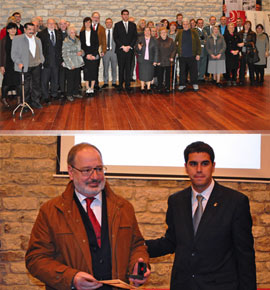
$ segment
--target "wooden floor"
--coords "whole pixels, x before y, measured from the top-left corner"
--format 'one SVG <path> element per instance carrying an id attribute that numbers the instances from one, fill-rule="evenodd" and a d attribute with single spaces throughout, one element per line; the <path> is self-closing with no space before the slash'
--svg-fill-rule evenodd
<path id="1" fill-rule="evenodd" d="M 243 87 L 230 87 L 218 88 L 214 85 L 209 83 L 201 85 L 199 92 L 188 91 L 181 93 L 177 91 L 166 95 L 157 93 L 150 95 L 141 94 L 137 83 L 131 94 L 125 91 L 118 93 L 115 89 L 107 88 L 98 93 L 92 98 L 77 99 L 72 103 L 65 100 L 58 100 L 41 109 L 35 109 L 34 118 L 29 111 L 23 114 L 23 119 L 19 121 L 19 112 L 14 119 L 11 111 L 4 108 L 0 104 L 0 130 L 4 131 L 15 130 L 118 130 L 217 130 L 264 131 L 270 130 L 270 76 L 267 76 L 263 87 L 252 87 L 248 85 Z"/>

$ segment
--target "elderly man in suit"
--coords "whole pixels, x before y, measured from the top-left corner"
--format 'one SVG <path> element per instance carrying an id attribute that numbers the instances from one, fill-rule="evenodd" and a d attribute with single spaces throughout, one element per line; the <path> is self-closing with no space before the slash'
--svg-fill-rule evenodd
<path id="1" fill-rule="evenodd" d="M 166 221 L 168 226 L 165 236 L 156 240 L 147 240 L 147 244 L 150 257 L 156 257 L 175 252 L 175 257 L 171 277 L 171 290 L 256 290 L 256 276 L 255 257 L 252 232 L 252 221 L 248 197 L 238 191 L 222 186 L 211 178 L 215 168 L 213 149 L 208 144 L 201 142 L 195 142 L 186 147 L 184 154 L 186 171 L 191 181 L 191 186 L 170 196 L 168 202 Z"/>
<path id="2" fill-rule="evenodd" d="M 111 64 L 112 82 L 112 86 L 116 88 L 116 82 L 117 74 L 116 76 L 117 70 L 117 57 L 115 51 L 115 43 L 113 39 L 113 22 L 111 18 L 107 18 L 105 22 L 106 30 L 106 39 L 107 51 L 106 53 L 103 57 L 103 73 L 104 85 L 101 87 L 104 88 L 108 87 L 109 75 L 109 67 Z"/>
<path id="3" fill-rule="evenodd" d="M 35 37 L 35 31 L 34 24 L 30 23 L 26 23 L 24 26 L 25 33 L 21 35 L 15 36 L 12 42 L 11 57 L 14 63 L 15 71 L 22 72 L 22 69 L 25 74 L 24 83 L 25 96 L 25 100 L 34 108 L 42 108 L 40 101 L 41 94 L 40 83 L 41 68 L 44 61 L 41 42 L 39 38 Z"/>
<path id="4" fill-rule="evenodd" d="M 119 70 L 119 84 L 118 89 L 120 92 L 123 88 L 123 84 L 125 81 L 125 89 L 129 92 L 131 90 L 130 85 L 131 63 L 134 52 L 134 47 L 136 43 L 137 37 L 137 31 L 136 24 L 129 21 L 129 11 L 125 9 L 121 11 L 122 21 L 115 24 L 113 35 L 114 40 L 116 44 L 116 48 L 115 51 L 117 55 Z"/>
<path id="5" fill-rule="evenodd" d="M 207 35 L 206 31 L 203 30 L 204 22 L 204 20 L 200 18 L 198 19 L 197 20 L 197 25 L 196 29 L 198 33 L 201 45 L 201 52 L 200 59 L 198 62 L 198 82 L 201 83 L 205 82 L 204 76 L 206 72 L 207 58 L 207 54 L 206 47 L 205 49 L 207 39 Z"/>
<path id="6" fill-rule="evenodd" d="M 58 94 L 59 80 L 59 71 L 62 60 L 62 39 L 61 35 L 59 31 L 55 29 L 55 20 L 50 17 L 47 21 L 47 27 L 40 32 L 36 35 L 41 39 L 43 52 L 45 60 L 41 74 L 42 99 L 42 101 L 48 104 L 50 103 L 50 97 L 56 99 Z"/>
<path id="7" fill-rule="evenodd" d="M 99 44 L 99 53 L 101 58 L 104 56 L 107 50 L 106 42 L 106 38 L 105 29 L 100 23 L 100 13 L 98 12 L 93 12 L 92 15 L 92 29 L 97 32 Z M 98 80 L 99 75 L 98 74 L 99 70 L 97 70 L 96 78 L 95 83 L 95 90 L 99 91 L 100 90 L 99 83 L 99 78 Z M 98 60 L 98 68 L 100 65 L 100 57 Z"/>
<path id="8" fill-rule="evenodd" d="M 26 256 L 26 266 L 30 273 L 45 283 L 47 290 L 57 289 L 61 290 L 74 289 L 78 290 L 91 289 L 111 290 L 115 288 L 103 284 L 100 280 L 120 279 L 126 282 L 131 281 L 137 286 L 142 285 L 150 274 L 149 268 L 144 274 L 143 279 L 129 278 L 129 274 L 137 274 L 138 262 L 148 263 L 148 256 L 144 240 L 140 232 L 132 205 L 125 199 L 115 194 L 105 180 L 104 167 L 100 151 L 93 145 L 86 143 L 81 143 L 72 147 L 68 155 L 68 169 L 70 181 L 62 195 L 54 198 L 42 205 L 36 221 L 32 231 Z"/>

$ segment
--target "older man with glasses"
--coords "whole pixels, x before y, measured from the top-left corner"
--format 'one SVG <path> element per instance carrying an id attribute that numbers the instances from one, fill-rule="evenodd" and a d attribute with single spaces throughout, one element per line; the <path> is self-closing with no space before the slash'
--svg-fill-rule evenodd
<path id="1" fill-rule="evenodd" d="M 139 230 L 133 207 L 129 202 L 114 193 L 106 182 L 104 173 L 105 169 L 100 151 L 94 146 L 87 143 L 83 143 L 73 146 L 68 155 L 68 173 L 71 180 L 63 194 L 49 201 L 42 206 L 32 231 L 26 256 L 26 266 L 31 274 L 46 284 L 46 289 L 102 289 L 106 290 L 113 288 L 99 281 L 104 280 L 118 279 L 127 282 L 130 274 L 137 272 L 138 262 L 148 263 L 148 256 L 142 235 Z M 147 269 L 142 280 L 135 278 L 129 278 L 136 286 L 143 284 L 150 274 L 151 270 Z"/>

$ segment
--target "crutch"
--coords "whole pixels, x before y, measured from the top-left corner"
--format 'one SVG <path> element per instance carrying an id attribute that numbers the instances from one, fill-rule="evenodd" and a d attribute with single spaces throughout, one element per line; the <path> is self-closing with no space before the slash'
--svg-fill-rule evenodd
<path id="1" fill-rule="evenodd" d="M 176 76 L 177 71 L 176 73 L 177 67 L 177 56 L 176 54 L 174 61 L 174 66 L 173 81 L 173 90 L 175 90 L 175 86 Z"/>
<path id="2" fill-rule="evenodd" d="M 31 107 L 25 100 L 24 82 L 24 67 L 22 67 L 21 79 L 22 81 L 21 85 L 22 89 L 22 99 L 20 104 L 18 104 L 18 106 L 14 109 L 13 113 L 13 117 L 15 117 L 15 114 L 17 110 L 21 107 L 20 114 L 19 113 L 19 118 L 22 119 L 22 114 L 25 107 L 28 107 L 32 113 L 32 115 L 34 115 L 34 111 Z"/>

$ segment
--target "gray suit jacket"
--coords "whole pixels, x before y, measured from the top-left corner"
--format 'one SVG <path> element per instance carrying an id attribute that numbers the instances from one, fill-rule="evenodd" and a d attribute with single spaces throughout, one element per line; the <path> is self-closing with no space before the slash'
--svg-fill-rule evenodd
<path id="1" fill-rule="evenodd" d="M 11 57 L 14 63 L 14 67 L 15 71 L 21 72 L 21 71 L 17 65 L 23 63 L 24 67 L 24 72 L 28 72 L 29 60 L 29 43 L 27 38 L 25 34 L 15 36 L 12 42 Z M 36 43 L 40 51 L 41 63 L 44 63 L 44 56 L 43 56 L 41 40 L 39 38 L 35 37 Z"/>

